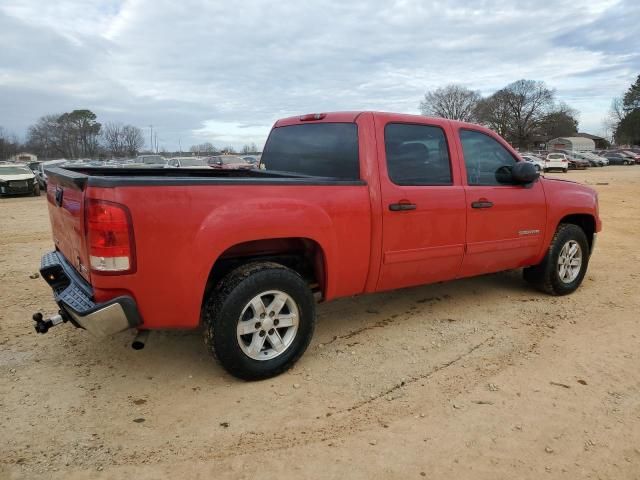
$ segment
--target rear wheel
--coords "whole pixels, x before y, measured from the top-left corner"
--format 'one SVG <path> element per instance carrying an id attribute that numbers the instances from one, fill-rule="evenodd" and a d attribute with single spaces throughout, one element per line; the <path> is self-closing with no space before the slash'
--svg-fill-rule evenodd
<path id="1" fill-rule="evenodd" d="M 567 173 L 568 172 L 568 168 L 564 168 L 562 171 L 564 172 L 562 173 Z"/>
<path id="2" fill-rule="evenodd" d="M 309 345 L 315 326 L 315 304 L 312 293 L 304 279 L 296 272 L 281 265 L 267 262 L 244 265 L 233 271 L 223 279 L 209 297 L 205 310 L 205 340 L 210 350 L 228 372 L 239 378 L 253 380 L 268 378 L 286 371 L 299 359 Z"/>
<path id="3" fill-rule="evenodd" d="M 39 184 L 36 183 L 34 187 L 33 194 L 33 196 L 40 196 L 40 188 Z"/>
<path id="4" fill-rule="evenodd" d="M 561 224 L 558 228 L 547 253 L 541 262 L 537 265 L 523 269 L 524 279 L 540 290 L 552 295 L 565 295 L 574 292 L 582 282 L 588 266 L 589 256 L 589 243 L 583 230 L 575 224 Z"/>

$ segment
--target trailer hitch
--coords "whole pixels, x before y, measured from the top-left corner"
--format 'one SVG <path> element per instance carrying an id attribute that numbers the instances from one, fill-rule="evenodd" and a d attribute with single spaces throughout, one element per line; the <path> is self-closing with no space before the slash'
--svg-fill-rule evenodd
<path id="1" fill-rule="evenodd" d="M 60 314 L 55 315 L 45 320 L 42 313 L 38 312 L 38 313 L 33 314 L 32 318 L 35 323 L 34 327 L 36 332 L 42 334 L 47 333 L 49 329 L 55 326 L 67 321 L 67 319 Z"/>

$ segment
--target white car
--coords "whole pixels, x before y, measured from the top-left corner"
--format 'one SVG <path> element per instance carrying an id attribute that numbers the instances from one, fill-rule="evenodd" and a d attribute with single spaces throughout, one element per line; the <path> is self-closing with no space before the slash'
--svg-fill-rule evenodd
<path id="1" fill-rule="evenodd" d="M 569 160 L 567 155 L 562 153 L 551 153 L 546 156 L 545 160 L 544 171 L 556 170 L 560 170 L 566 173 L 569 167 Z"/>
<path id="2" fill-rule="evenodd" d="M 44 169 L 47 167 L 51 167 L 56 165 L 60 165 L 69 162 L 65 159 L 61 159 L 59 160 L 54 160 L 43 162 L 38 165 L 38 169 L 36 175 L 38 182 L 40 186 L 40 189 L 46 191 L 47 185 L 47 175 Z"/>
<path id="3" fill-rule="evenodd" d="M 165 168 L 189 168 L 193 169 L 202 168 L 210 168 L 207 162 L 204 158 L 194 157 L 174 157 L 169 159 Z"/>
<path id="4" fill-rule="evenodd" d="M 35 175 L 28 166 L 19 164 L 5 164 L 0 166 L 0 195 L 11 195 L 30 194 L 36 196 L 40 196 L 40 191 L 39 184 Z"/>
<path id="5" fill-rule="evenodd" d="M 545 168 L 545 164 L 544 160 L 534 155 L 529 153 L 524 153 L 526 154 L 521 154 L 522 159 L 528 162 L 533 164 L 539 172 L 544 170 Z"/>

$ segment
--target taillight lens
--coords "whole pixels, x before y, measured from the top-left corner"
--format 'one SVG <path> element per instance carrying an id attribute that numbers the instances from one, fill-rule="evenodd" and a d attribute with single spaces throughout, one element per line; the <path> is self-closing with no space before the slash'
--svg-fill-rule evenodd
<path id="1" fill-rule="evenodd" d="M 100 200 L 88 200 L 85 206 L 86 229 L 91 269 L 97 272 L 114 273 L 129 273 L 135 271 L 135 255 L 132 225 L 129 211 L 124 205 Z"/>

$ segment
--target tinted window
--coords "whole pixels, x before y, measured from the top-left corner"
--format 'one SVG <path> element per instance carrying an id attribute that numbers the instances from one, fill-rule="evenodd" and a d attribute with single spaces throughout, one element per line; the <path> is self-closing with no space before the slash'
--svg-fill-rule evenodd
<path id="1" fill-rule="evenodd" d="M 441 128 L 432 126 L 409 124 L 388 124 L 385 129 L 385 144 L 388 174 L 393 183 L 400 185 L 451 185 L 452 181 L 449 156 L 445 135 Z"/>
<path id="2" fill-rule="evenodd" d="M 318 123 L 312 124 L 285 126 L 273 129 L 265 146 L 261 161 L 266 169 L 315 176 L 354 180 L 359 179 L 358 136 L 356 123 Z"/>
<path id="3" fill-rule="evenodd" d="M 470 130 L 460 130 L 460 137 L 463 148 L 464 157 L 467 173 L 468 185 L 502 185 L 511 183 L 511 168 L 516 162 L 515 158 L 497 141 L 491 137 L 483 133 Z"/>

